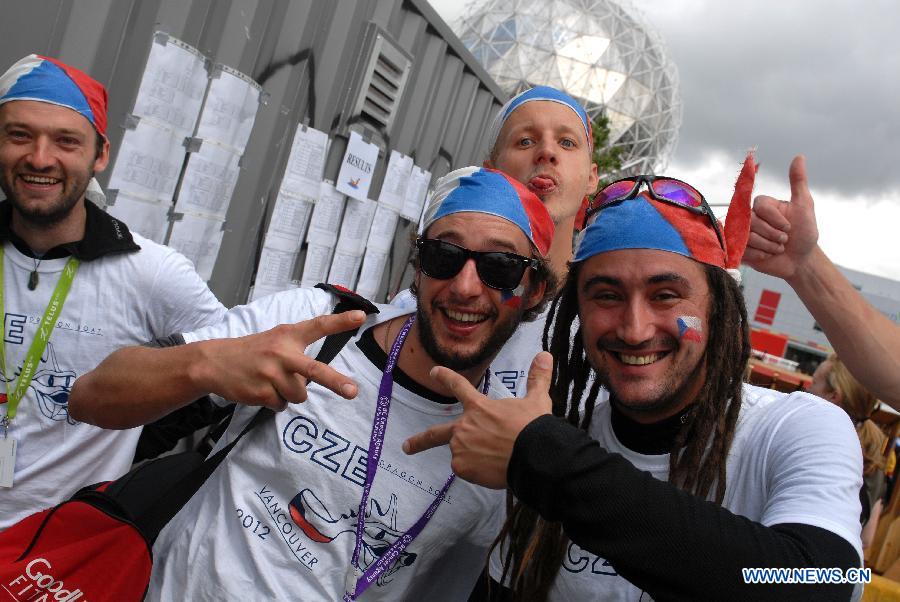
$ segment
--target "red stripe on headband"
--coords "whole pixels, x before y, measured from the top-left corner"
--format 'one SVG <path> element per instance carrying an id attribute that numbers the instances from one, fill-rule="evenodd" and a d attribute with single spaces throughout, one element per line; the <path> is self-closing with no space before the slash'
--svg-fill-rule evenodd
<path id="1" fill-rule="evenodd" d="M 104 86 L 79 69 L 69 66 L 54 58 L 38 55 L 42 59 L 50 61 L 61 69 L 76 85 L 84 96 L 93 114 L 94 120 L 93 125 L 101 135 L 106 136 L 107 120 L 107 109 L 108 99 L 107 92 Z"/>

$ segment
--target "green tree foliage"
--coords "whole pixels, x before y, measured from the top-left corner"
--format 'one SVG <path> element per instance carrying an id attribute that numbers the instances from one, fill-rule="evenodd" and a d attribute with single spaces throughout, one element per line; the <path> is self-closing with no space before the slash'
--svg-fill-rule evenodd
<path id="1" fill-rule="evenodd" d="M 622 156 L 624 149 L 620 147 L 612 147 L 610 143 L 610 120 L 606 115 L 601 114 L 592 122 L 594 147 L 593 160 L 598 166 L 600 179 L 599 190 L 614 178 L 610 177 L 622 167 Z"/>

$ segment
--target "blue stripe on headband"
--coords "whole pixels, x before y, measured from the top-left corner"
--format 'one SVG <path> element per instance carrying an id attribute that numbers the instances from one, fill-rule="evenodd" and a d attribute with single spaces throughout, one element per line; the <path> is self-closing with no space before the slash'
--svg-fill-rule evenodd
<path id="1" fill-rule="evenodd" d="M 581 104 L 569 95 L 555 88 L 547 86 L 537 86 L 519 94 L 510 101 L 507 104 L 501 120 L 501 125 L 508 119 L 512 112 L 525 103 L 532 101 L 548 101 L 560 103 L 572 109 L 582 121 L 588 143 L 593 144 L 589 117 Z"/>
<path id="2" fill-rule="evenodd" d="M 481 169 L 457 178 L 454 187 L 442 198 L 433 199 L 430 215 L 426 215 L 423 231 L 436 221 L 448 215 L 461 212 L 474 212 L 498 216 L 511 222 L 520 228 L 532 244 L 536 245 L 530 222 L 517 192 L 504 176 L 498 173 Z M 456 172 L 452 172 L 448 177 L 453 177 Z"/>
<path id="3" fill-rule="evenodd" d="M 26 58 L 36 66 L 21 75 L 8 73 L 14 77 L 18 75 L 17 79 L 10 85 L 8 90 L 0 97 L 0 103 L 16 100 L 30 100 L 46 102 L 69 108 L 81 114 L 93 124 L 95 123 L 93 112 L 88 103 L 84 93 L 68 75 L 59 67 L 50 61 L 34 57 Z"/>
<path id="4" fill-rule="evenodd" d="M 659 212 L 651 203 L 642 197 L 637 197 L 603 209 L 596 218 L 581 234 L 573 262 L 581 262 L 593 256 L 612 251 L 626 249 L 654 249 L 672 252 L 688 257 L 692 256 L 682 236 Z"/>

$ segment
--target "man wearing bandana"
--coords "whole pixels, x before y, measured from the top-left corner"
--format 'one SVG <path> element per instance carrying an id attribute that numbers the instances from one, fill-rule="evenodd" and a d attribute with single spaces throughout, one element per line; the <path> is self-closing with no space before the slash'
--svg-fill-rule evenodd
<path id="1" fill-rule="evenodd" d="M 525 187 L 505 174 L 484 168 L 464 168 L 438 180 L 415 249 L 417 308 L 383 305 L 363 323 L 360 311 L 330 315 L 338 297 L 333 287 L 285 291 L 230 310 L 222 323 L 174 338 L 180 344 L 166 348 L 133 347 L 118 351 L 77 382 L 72 394 L 72 412 L 105 426 L 124 428 L 151 421 L 209 392 L 236 403 L 234 417 L 222 441 L 231 441 L 261 406 L 281 410 L 247 434 L 182 510 L 161 533 L 154 547 L 155 568 L 147 597 L 152 600 L 294 599 L 311 600 L 465 600 L 483 569 L 487 551 L 502 522 L 503 494 L 454 479 L 447 450 L 410 459 L 401 451 L 402 440 L 430 425 L 445 423 L 461 412 L 460 404 L 435 387 L 429 372 L 435 365 L 451 365 L 482 392 L 511 402 L 508 391 L 489 369 L 495 355 L 525 314 L 539 312 L 550 295 L 550 274 L 545 261 L 554 227 L 545 206 Z M 327 366 L 314 360 L 321 336 L 353 327 L 360 329 Z"/>
<path id="2" fill-rule="evenodd" d="M 225 311 L 184 256 L 130 232 L 123 223 L 107 215 L 93 203 L 104 196 L 92 174 L 105 170 L 109 159 L 109 143 L 106 137 L 106 89 L 88 75 L 55 59 L 30 54 L 0 75 L 0 187 L 6 200 L 0 203 L 0 278 L 3 324 L 0 351 L 2 391 L 0 398 L 0 531 L 32 513 L 57 503 L 84 485 L 116 478 L 130 468 L 141 429 L 115 432 L 76 422 L 68 413 L 69 392 L 76 377 L 92 369 L 114 349 L 178 330 L 197 328 L 219 320 Z"/>
<path id="3" fill-rule="evenodd" d="M 517 499 L 491 561 L 492 578 L 512 590 L 507 600 L 848 600 L 864 579 L 848 570 L 861 566 L 860 513 L 861 458 L 854 428 L 844 413 L 815 396 L 798 392 L 789 395 L 741 383 L 750 348 L 746 311 L 734 274 L 748 240 L 754 163 L 748 156 L 737 185 L 723 232 L 699 191 L 684 182 L 665 177 L 641 176 L 609 184 L 594 200 L 599 210 L 588 219 L 554 318 L 556 325 L 549 354 L 541 353 L 531 368 L 529 394 L 513 407 L 499 408 L 446 369 L 435 376 L 463 402 L 464 417 L 409 439 L 403 447 L 409 454 L 449 442 L 459 476 L 489 487 L 509 487 Z M 611 402 L 592 409 L 577 406 L 569 392 L 592 373 L 608 388 Z M 808 584 L 754 583 L 746 568 L 796 569 Z M 578 316 L 581 326 L 572 340 L 569 325 Z"/>
<path id="4" fill-rule="evenodd" d="M 564 279 L 572 256 L 574 231 L 578 217 L 583 211 L 588 196 L 595 192 L 598 182 L 598 170 L 592 159 L 593 139 L 590 118 L 577 100 L 560 90 L 546 86 L 538 86 L 522 92 L 505 103 L 494 117 L 488 134 L 484 165 L 504 172 L 521 182 L 543 202 L 555 224 L 555 233 L 549 253 L 550 266 L 559 281 Z M 547 316 L 546 312 L 522 323 L 491 367 L 515 397 L 524 395 L 527 389 L 527 371 L 534 354 L 540 349 Z M 391 303 L 410 306 L 415 300 L 404 290 Z M 599 391 L 597 395 L 605 397 L 605 392 Z"/>

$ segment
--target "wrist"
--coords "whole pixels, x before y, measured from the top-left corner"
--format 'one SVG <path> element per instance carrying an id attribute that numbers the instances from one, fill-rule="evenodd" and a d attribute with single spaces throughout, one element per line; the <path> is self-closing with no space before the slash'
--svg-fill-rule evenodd
<path id="1" fill-rule="evenodd" d="M 185 358 L 185 374 L 188 386 L 196 397 L 212 393 L 217 380 L 213 368 L 213 359 L 219 340 L 205 340 L 185 345 L 184 349 L 188 352 Z"/>
<path id="2" fill-rule="evenodd" d="M 814 285 L 815 282 L 821 280 L 823 271 L 830 262 L 827 257 L 819 246 L 815 245 L 811 251 L 796 261 L 796 266 L 792 274 L 784 279 L 798 294 Z"/>

